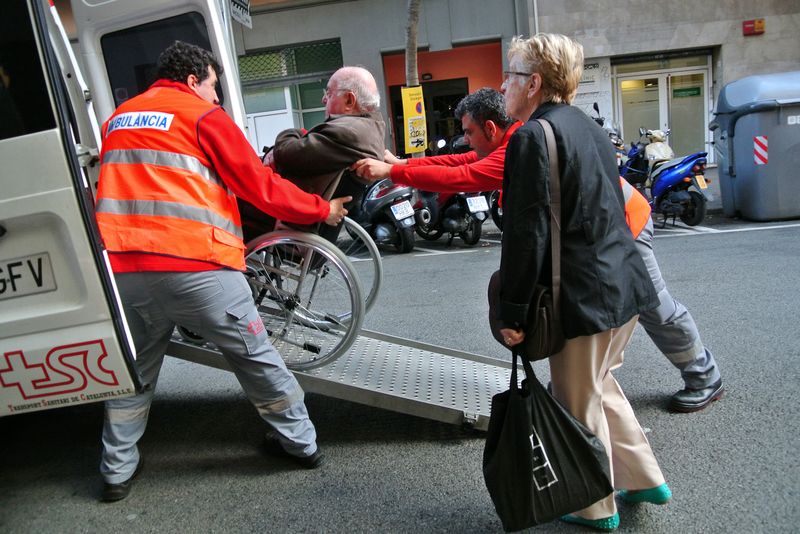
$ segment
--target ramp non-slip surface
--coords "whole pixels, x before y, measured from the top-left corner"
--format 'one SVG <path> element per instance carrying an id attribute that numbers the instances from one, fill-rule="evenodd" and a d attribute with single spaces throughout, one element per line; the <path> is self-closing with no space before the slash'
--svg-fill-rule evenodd
<path id="1" fill-rule="evenodd" d="M 490 410 L 491 396 L 508 388 L 510 364 L 500 360 L 363 330 L 349 351 L 331 363 L 315 369 L 294 373 L 298 380 L 306 391 L 439 421 L 455 424 L 466 424 L 480 430 L 487 429 Z M 174 338 L 168 350 L 168 355 L 223 369 L 228 369 L 224 359 L 212 348 L 193 345 Z"/>

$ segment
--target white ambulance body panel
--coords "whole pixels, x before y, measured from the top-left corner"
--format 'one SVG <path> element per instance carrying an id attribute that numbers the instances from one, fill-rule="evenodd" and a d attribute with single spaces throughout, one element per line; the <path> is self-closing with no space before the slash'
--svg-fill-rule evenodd
<path id="1" fill-rule="evenodd" d="M 0 416 L 131 395 L 138 389 L 134 354 L 114 283 L 95 223 L 92 200 L 98 172 L 99 126 L 121 102 L 144 90 L 151 82 L 159 53 L 177 38 L 211 49 L 223 66 L 222 91 L 226 109 L 243 129 L 245 123 L 235 58 L 230 48 L 229 4 L 212 0 L 113 0 L 72 2 L 83 74 L 50 0 L 5 0 L 0 39 L 4 53 L 0 58 L 4 74 L 10 74 L 10 88 L 27 87 L 27 91 L 7 91 L 4 77 L 0 96 L 0 159 L 3 168 L 0 177 Z"/>
<path id="2" fill-rule="evenodd" d="M 133 355 L 112 278 L 96 232 L 87 175 L 81 169 L 78 156 L 80 135 L 75 114 L 87 111 L 84 102 L 70 112 L 66 89 L 46 29 L 46 6 L 33 2 L 14 0 L 4 3 L 3 49 L 14 53 L 4 56 L 4 69 L 11 80 L 3 95 L 2 120 L 5 125 L 0 136 L 0 285 L 0 416 L 131 395 L 137 388 Z"/>

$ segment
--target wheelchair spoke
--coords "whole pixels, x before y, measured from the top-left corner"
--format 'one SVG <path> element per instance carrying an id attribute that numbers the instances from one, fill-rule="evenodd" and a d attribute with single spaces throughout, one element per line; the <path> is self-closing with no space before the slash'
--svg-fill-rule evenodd
<path id="1" fill-rule="evenodd" d="M 288 231 L 278 231 L 267 235 L 247 254 L 247 273 L 257 307 L 273 343 L 290 368 L 298 370 L 316 367 L 342 354 L 354 340 L 363 317 L 364 308 L 357 276 L 343 254 L 328 242 L 318 236 Z"/>

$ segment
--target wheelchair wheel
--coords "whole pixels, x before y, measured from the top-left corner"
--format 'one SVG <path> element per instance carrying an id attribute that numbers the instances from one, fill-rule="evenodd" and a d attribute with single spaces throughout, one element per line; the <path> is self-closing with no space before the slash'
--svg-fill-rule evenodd
<path id="1" fill-rule="evenodd" d="M 182 326 L 177 326 L 177 332 L 181 339 L 189 343 L 202 346 L 202 345 L 206 344 L 206 340 L 198 333 L 187 328 Z"/>
<path id="2" fill-rule="evenodd" d="M 295 370 L 307 370 L 326 364 L 346 352 L 355 340 L 364 318 L 364 302 L 358 275 L 343 253 L 326 240 L 314 234 L 280 230 L 263 235 L 249 243 L 246 258 L 248 278 L 259 313 L 275 347 L 282 356 L 288 368 Z"/>
<path id="3" fill-rule="evenodd" d="M 370 310 L 376 299 L 382 283 L 383 275 L 382 259 L 378 247 L 367 231 L 349 217 L 344 217 L 344 224 L 345 232 L 340 234 L 336 244 L 348 258 L 357 273 L 362 288 L 365 301 L 365 313 Z"/>

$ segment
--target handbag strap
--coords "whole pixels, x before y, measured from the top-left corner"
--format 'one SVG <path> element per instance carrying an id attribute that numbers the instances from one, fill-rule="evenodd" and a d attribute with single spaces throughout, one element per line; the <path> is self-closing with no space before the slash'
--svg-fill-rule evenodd
<path id="1" fill-rule="evenodd" d="M 561 273 L 560 269 L 561 257 L 561 248 L 560 243 L 561 239 L 561 207 L 560 178 L 557 149 L 554 134 L 550 123 L 544 119 L 536 119 L 544 131 L 547 144 L 549 167 L 550 213 L 551 262 L 552 262 L 551 274 L 553 305 L 554 316 L 560 318 L 560 287 Z"/>
<path id="2" fill-rule="evenodd" d="M 510 381 L 510 389 L 518 389 L 517 359 L 522 361 L 525 374 L 527 379 L 534 379 L 536 378 L 530 361 L 520 353 L 516 346 L 512 348 L 513 359 L 512 362 L 512 371 Z"/>

